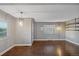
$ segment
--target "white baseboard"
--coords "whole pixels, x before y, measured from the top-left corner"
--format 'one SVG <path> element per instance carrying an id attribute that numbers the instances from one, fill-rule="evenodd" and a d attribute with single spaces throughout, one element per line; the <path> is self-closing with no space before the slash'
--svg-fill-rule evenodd
<path id="1" fill-rule="evenodd" d="M 32 44 L 16 44 L 13 46 L 32 46 Z"/>
<path id="2" fill-rule="evenodd" d="M 79 46 L 79 43 L 77 43 L 67 39 L 66 41 Z"/>
<path id="3" fill-rule="evenodd" d="M 34 39 L 34 41 L 50 41 L 61 40 L 66 40 L 64 39 Z"/>
<path id="4" fill-rule="evenodd" d="M 1 52 L 0 53 L 0 57 L 2 55 L 14 47 L 14 45 L 12 45 L 12 46 L 5 50 Z"/>

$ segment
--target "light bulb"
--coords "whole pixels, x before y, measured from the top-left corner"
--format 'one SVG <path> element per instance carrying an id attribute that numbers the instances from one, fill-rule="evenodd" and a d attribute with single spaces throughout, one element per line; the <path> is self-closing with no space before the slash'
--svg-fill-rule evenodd
<path id="1" fill-rule="evenodd" d="M 61 31 L 62 29 L 60 26 L 56 28 L 57 31 Z"/>
<path id="2" fill-rule="evenodd" d="M 23 26 L 23 22 L 21 20 L 19 23 L 20 26 Z"/>

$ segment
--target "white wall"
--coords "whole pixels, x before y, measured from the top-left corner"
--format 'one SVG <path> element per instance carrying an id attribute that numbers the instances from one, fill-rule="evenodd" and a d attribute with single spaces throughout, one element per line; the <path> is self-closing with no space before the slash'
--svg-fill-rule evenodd
<path id="1" fill-rule="evenodd" d="M 73 42 L 77 44 L 79 44 L 79 31 L 66 31 L 66 40 Z"/>
<path id="2" fill-rule="evenodd" d="M 34 39 L 35 35 L 34 37 L 35 33 L 35 30 L 34 32 L 35 28 L 35 23 L 34 19 L 32 19 L 31 24 L 31 32 L 32 44 L 33 42 L 35 38 Z"/>
<path id="3" fill-rule="evenodd" d="M 1 10 L 0 11 L 0 21 L 5 21 L 8 25 L 7 32 L 7 36 L 4 40 L 4 38 L 0 39 L 0 53 L 13 45 L 14 45 L 14 41 L 15 37 L 14 35 L 15 35 L 14 31 L 15 33 L 15 18 L 10 15 L 6 13 Z"/>
<path id="4" fill-rule="evenodd" d="M 32 19 L 31 18 L 27 18 L 23 20 L 23 26 L 20 26 L 18 23 L 19 20 L 16 21 L 16 44 L 20 44 L 31 45 L 33 40 L 32 39 L 32 35 L 31 37 L 32 33 L 31 35 L 32 31 Z"/>

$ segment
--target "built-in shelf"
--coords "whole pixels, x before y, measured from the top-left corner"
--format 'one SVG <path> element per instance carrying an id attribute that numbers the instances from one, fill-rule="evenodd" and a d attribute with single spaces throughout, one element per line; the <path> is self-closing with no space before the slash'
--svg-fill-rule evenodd
<path id="1" fill-rule="evenodd" d="M 79 18 L 76 18 L 72 20 L 66 22 L 66 31 L 79 31 Z"/>

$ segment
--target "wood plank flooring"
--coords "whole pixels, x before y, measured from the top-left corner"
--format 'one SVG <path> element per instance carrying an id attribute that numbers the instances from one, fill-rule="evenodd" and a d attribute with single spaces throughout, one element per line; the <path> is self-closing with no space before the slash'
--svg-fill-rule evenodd
<path id="1" fill-rule="evenodd" d="M 2 55 L 5 56 L 70 56 L 72 55 L 76 56 L 74 55 L 79 56 L 79 46 L 76 46 L 68 42 L 64 41 L 34 41 L 33 45 L 29 47 L 27 46 L 17 46 L 13 48 L 9 51 Z"/>

